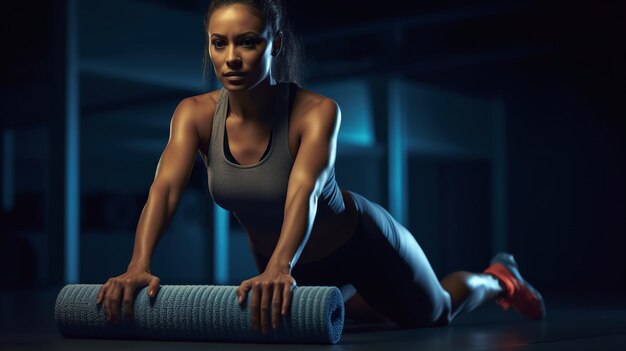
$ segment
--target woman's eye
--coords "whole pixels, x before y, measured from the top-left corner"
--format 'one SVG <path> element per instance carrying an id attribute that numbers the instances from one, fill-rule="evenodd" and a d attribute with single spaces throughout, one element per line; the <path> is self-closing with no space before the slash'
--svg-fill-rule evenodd
<path id="1" fill-rule="evenodd" d="M 251 47 L 255 45 L 255 40 L 253 39 L 244 39 L 242 42 L 244 46 Z"/>
<path id="2" fill-rule="evenodd" d="M 255 46 L 256 44 L 256 40 L 251 38 L 247 38 L 249 39 L 243 39 L 241 42 L 242 45 L 246 47 L 251 48 Z M 211 42 L 212 45 L 218 49 L 220 49 L 224 47 L 224 42 L 221 40 L 215 40 Z"/>

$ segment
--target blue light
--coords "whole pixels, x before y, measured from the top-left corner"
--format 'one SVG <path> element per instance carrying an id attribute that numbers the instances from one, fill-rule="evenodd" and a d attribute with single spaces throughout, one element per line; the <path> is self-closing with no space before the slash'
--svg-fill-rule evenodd
<path id="1" fill-rule="evenodd" d="M 408 207 L 406 194 L 408 189 L 407 178 L 407 156 L 406 139 L 404 123 L 405 113 L 402 103 L 403 99 L 402 90 L 400 86 L 401 82 L 397 80 L 391 80 L 389 85 L 388 116 L 388 156 L 389 160 L 388 167 L 388 181 L 389 211 L 397 221 L 406 226 L 407 214 Z"/>
<path id="2" fill-rule="evenodd" d="M 80 215 L 79 211 L 80 205 L 79 150 L 79 62 L 77 13 L 75 0 L 68 0 L 67 5 L 67 24 L 66 39 L 67 43 L 66 62 L 66 142 L 65 146 L 66 160 L 66 169 L 65 186 L 66 192 L 65 203 L 65 283 L 79 283 L 79 235 Z"/>
<path id="3" fill-rule="evenodd" d="M 218 205 L 214 203 L 214 268 L 215 284 L 227 284 L 229 279 L 229 235 L 228 237 L 229 229 L 229 212 Z"/>

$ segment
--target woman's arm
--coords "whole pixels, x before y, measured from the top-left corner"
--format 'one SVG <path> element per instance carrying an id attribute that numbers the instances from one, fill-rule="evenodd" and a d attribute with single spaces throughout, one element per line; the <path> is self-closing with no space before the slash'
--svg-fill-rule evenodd
<path id="1" fill-rule="evenodd" d="M 292 289 L 296 281 L 291 275 L 291 271 L 304 248 L 310 234 L 316 213 L 318 198 L 328 177 L 329 171 L 335 164 L 337 138 L 341 121 L 341 111 L 333 99 L 323 99 L 303 117 L 300 146 L 289 178 L 283 224 L 278 242 L 264 272 L 260 275 L 242 282 L 238 288 L 239 304 L 244 301 L 248 290 L 252 288 L 250 302 L 251 322 L 255 328 L 261 328 L 265 334 L 269 328 L 269 319 L 270 301 L 272 312 L 272 325 L 276 329 L 280 322 L 280 315 L 286 315 L 290 305 Z"/>
<path id="2" fill-rule="evenodd" d="M 169 140 L 162 154 L 158 164 L 155 177 L 150 189 L 148 199 L 141 213 L 136 232 L 133 253 L 127 272 L 115 277 L 110 278 L 100 289 L 96 303 L 103 302 L 103 310 L 107 319 L 117 324 L 120 319 L 120 309 L 122 300 L 127 319 L 132 317 L 134 293 L 137 288 L 148 285 L 148 293 L 150 297 L 155 297 L 160 283 L 160 279 L 150 273 L 150 262 L 151 256 L 161 233 L 169 222 L 173 214 L 181 194 L 185 187 L 194 163 L 195 156 L 199 143 L 199 135 L 196 127 L 194 101 L 190 99 L 185 99 L 179 103 L 171 119 Z"/>
<path id="3" fill-rule="evenodd" d="M 159 238 L 173 216 L 181 194 L 185 188 L 191 173 L 199 143 L 199 134 L 196 126 L 194 112 L 194 101 L 189 98 L 180 102 L 171 118 L 169 139 L 158 163 L 154 180 L 150 188 L 148 199 L 141 213 L 135 236 L 135 243 L 129 267 L 141 268 L 150 271 L 150 259 Z"/>
<path id="4" fill-rule="evenodd" d="M 283 225 L 280 236 L 268 266 L 275 266 L 282 271 L 291 272 L 302 252 L 311 232 L 317 209 L 317 202 L 335 161 L 337 138 L 341 121 L 341 113 L 339 107 L 334 100 L 325 99 L 309 112 L 304 120 L 300 147 L 290 175 L 287 192 Z"/>

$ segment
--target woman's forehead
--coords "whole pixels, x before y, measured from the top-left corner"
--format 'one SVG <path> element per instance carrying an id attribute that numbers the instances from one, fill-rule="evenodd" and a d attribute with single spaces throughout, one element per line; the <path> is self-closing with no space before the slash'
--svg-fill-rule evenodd
<path id="1" fill-rule="evenodd" d="M 235 36 L 240 33 L 251 31 L 264 35 L 264 30 L 262 20 L 252 12 L 247 6 L 239 4 L 235 4 L 220 8 L 214 11 L 210 18 L 208 30 L 208 34 L 219 34 L 227 36 L 233 35 Z"/>

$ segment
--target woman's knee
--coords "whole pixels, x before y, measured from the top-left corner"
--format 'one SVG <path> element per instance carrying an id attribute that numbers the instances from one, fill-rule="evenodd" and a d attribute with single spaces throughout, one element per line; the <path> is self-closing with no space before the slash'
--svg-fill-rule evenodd
<path id="1" fill-rule="evenodd" d="M 451 320 L 451 302 L 449 293 L 442 291 L 441 295 L 437 298 L 432 300 L 428 303 L 424 300 L 416 301 L 419 305 L 411 310 L 407 309 L 408 314 L 401 317 L 395 322 L 402 328 L 408 328 L 431 327 L 446 326 L 450 324 Z"/>

